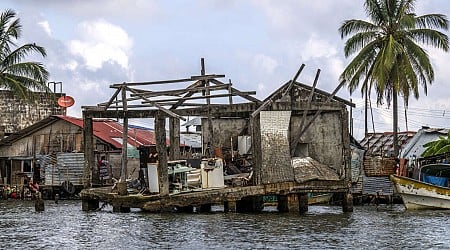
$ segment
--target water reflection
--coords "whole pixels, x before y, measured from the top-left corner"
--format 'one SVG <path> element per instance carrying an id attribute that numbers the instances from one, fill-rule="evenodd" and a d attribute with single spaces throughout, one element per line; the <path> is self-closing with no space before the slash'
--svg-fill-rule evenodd
<path id="1" fill-rule="evenodd" d="M 341 207 L 327 206 L 310 206 L 309 212 L 303 216 L 292 214 L 280 214 L 273 208 L 265 209 L 264 213 L 252 214 L 227 214 L 222 212 L 221 207 L 213 207 L 213 212 L 201 214 L 148 214 L 134 210 L 130 213 L 113 213 L 112 208 L 107 206 L 104 210 L 97 212 L 82 212 L 80 203 L 76 201 L 61 201 L 57 204 L 47 200 L 45 212 L 34 212 L 34 203 L 25 201 L 0 201 L 0 240 L 2 249 L 11 249 L 29 247 L 36 249 L 84 249 L 89 248 L 124 249 L 178 248 L 185 249 L 298 249 L 396 249 L 400 248 L 417 249 L 450 248 L 450 240 L 448 236 L 450 221 L 450 211 L 405 211 L 402 206 L 371 206 L 355 207 L 354 213 L 342 213 Z"/>

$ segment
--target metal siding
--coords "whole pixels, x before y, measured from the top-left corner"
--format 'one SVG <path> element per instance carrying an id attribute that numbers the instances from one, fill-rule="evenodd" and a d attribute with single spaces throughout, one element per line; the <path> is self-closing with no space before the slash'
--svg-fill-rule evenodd
<path id="1" fill-rule="evenodd" d="M 70 181 L 74 185 L 83 185 L 82 181 L 83 179 L 84 155 L 83 153 L 57 153 L 56 160 L 48 155 L 43 156 L 40 158 L 41 162 L 45 169 L 45 186 L 59 186 L 65 181 Z"/>
<path id="2" fill-rule="evenodd" d="M 380 195 L 393 195 L 393 185 L 391 181 L 389 180 L 389 176 L 374 177 L 370 177 L 364 176 L 363 179 L 363 194 L 371 194 L 376 195 L 378 191 Z"/>

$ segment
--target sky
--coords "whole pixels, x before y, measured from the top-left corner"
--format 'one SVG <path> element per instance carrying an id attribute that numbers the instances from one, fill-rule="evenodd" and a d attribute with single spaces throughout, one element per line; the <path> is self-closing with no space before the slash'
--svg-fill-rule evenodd
<path id="1" fill-rule="evenodd" d="M 244 91 L 256 91 L 259 99 L 265 98 L 293 77 L 301 65 L 306 65 L 297 81 L 312 85 L 317 69 L 321 70 L 317 88 L 332 93 L 339 83 L 339 76 L 352 58 L 346 58 L 343 52 L 345 39 L 341 39 L 338 29 L 345 19 L 366 19 L 362 1 L 356 0 L 282 0 L 98 0 L 94 1 L 86 0 L 0 0 L 1 11 L 8 9 L 16 11 L 23 27 L 21 39 L 16 43 L 21 44 L 33 42 L 46 48 L 47 54 L 45 58 L 31 56 L 30 60 L 43 62 L 50 73 L 50 82 L 63 82 L 55 88 L 75 98 L 75 105 L 67 109 L 67 115 L 82 117 L 82 106 L 89 106 L 108 101 L 115 90 L 109 87 L 114 83 L 152 81 L 186 78 L 200 74 L 200 58 L 205 58 L 206 74 L 222 74 L 232 81 L 235 88 Z M 416 131 L 424 126 L 450 129 L 450 71 L 446 65 L 450 60 L 450 54 L 426 46 L 435 72 L 435 78 L 426 95 L 421 91 L 418 101 L 411 97 L 405 116 L 403 103 L 399 102 L 399 131 Z M 364 134 L 364 103 L 360 90 L 350 93 L 346 87 L 336 93 L 340 98 L 351 99 L 356 106 L 352 111 L 354 137 L 360 140 Z M 371 97 L 373 107 L 369 113 L 369 132 L 379 132 L 392 131 L 392 109 L 385 105 L 377 106 L 375 97 Z M 416 2 L 416 15 L 435 13 L 450 15 L 450 0 L 421 0 Z M 142 122 L 142 126 L 154 126 Z M 370 117 L 373 113 L 373 123 Z"/>

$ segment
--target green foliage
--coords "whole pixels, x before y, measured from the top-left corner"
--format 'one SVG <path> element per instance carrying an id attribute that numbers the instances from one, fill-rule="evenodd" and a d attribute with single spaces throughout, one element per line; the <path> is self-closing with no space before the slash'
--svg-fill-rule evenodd
<path id="1" fill-rule="evenodd" d="M 434 141 L 429 142 L 425 144 L 424 143 L 425 150 L 422 154 L 422 157 L 426 157 L 436 155 L 442 154 L 450 151 L 450 131 L 446 137 L 442 136 L 439 136 L 439 139 Z"/>
<path id="2" fill-rule="evenodd" d="M 366 91 L 375 91 L 377 95 L 377 104 L 383 104 L 384 99 L 389 106 L 393 101 L 393 122 L 394 142 L 397 141 L 398 110 L 397 96 L 402 96 L 407 107 L 408 100 L 411 95 L 418 99 L 420 86 L 426 95 L 427 87 L 434 81 L 434 72 L 426 50 L 420 46 L 424 45 L 434 47 L 448 52 L 449 46 L 448 36 L 439 30 L 448 31 L 448 21 L 446 15 L 436 14 L 430 14 L 418 16 L 414 13 L 415 0 L 365 0 L 365 11 L 369 20 L 345 20 L 339 29 L 342 38 L 349 37 L 345 44 L 344 51 L 346 57 L 356 54 L 341 74 L 340 81 L 345 80 L 351 93 L 360 87 L 362 95 Z"/>
<path id="3" fill-rule="evenodd" d="M 19 18 L 16 18 L 16 13 L 12 10 L 7 10 L 0 14 L 0 87 L 10 90 L 19 97 L 26 100 L 33 100 L 33 91 L 41 91 L 50 92 L 47 83 L 49 73 L 41 62 L 25 62 L 26 57 L 34 53 L 39 54 L 44 57 L 46 56 L 46 52 L 44 48 L 33 43 L 30 43 L 19 46 L 16 43 L 20 37 L 22 29 Z"/>

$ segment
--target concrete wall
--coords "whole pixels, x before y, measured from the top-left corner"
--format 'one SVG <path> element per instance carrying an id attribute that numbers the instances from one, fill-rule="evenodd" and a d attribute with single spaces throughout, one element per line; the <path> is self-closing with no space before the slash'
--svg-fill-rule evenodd
<path id="1" fill-rule="evenodd" d="M 291 162 L 289 139 L 289 127 L 291 115 L 291 111 L 261 111 L 260 116 L 261 142 L 262 165 L 261 163 L 261 180 L 263 184 L 290 181 L 294 181 L 294 174 Z"/>
<path id="2" fill-rule="evenodd" d="M 57 99 L 62 95 L 60 94 L 51 95 L 43 93 L 37 93 L 36 101 L 29 103 L 23 101 L 14 96 L 11 91 L 4 90 L 0 90 L 0 127 L 4 127 L 4 132 L 8 134 L 16 132 L 52 115 L 60 115 L 64 114 L 64 109 L 57 104 Z"/>
<path id="3" fill-rule="evenodd" d="M 220 118 L 218 119 L 212 119 L 213 132 L 212 141 L 212 145 L 215 147 L 221 147 L 230 148 L 231 143 L 231 139 L 233 136 L 233 146 L 235 150 L 237 147 L 237 136 L 241 134 L 247 125 L 249 119 L 225 118 Z M 208 119 L 204 118 L 202 120 L 202 139 L 204 147 L 209 142 L 211 137 L 208 124 Z"/>
<path id="4" fill-rule="evenodd" d="M 329 166 L 339 171 L 342 171 L 343 159 L 343 126 L 347 125 L 346 121 L 344 121 L 340 111 L 323 113 L 317 117 L 313 123 L 301 138 L 300 142 L 307 143 L 308 156 L 312 157 L 320 162 Z M 291 117 L 291 137 L 296 134 L 299 134 L 299 126 L 302 116 L 299 115 Z M 309 122 L 312 116 L 308 116 L 307 121 Z"/>

